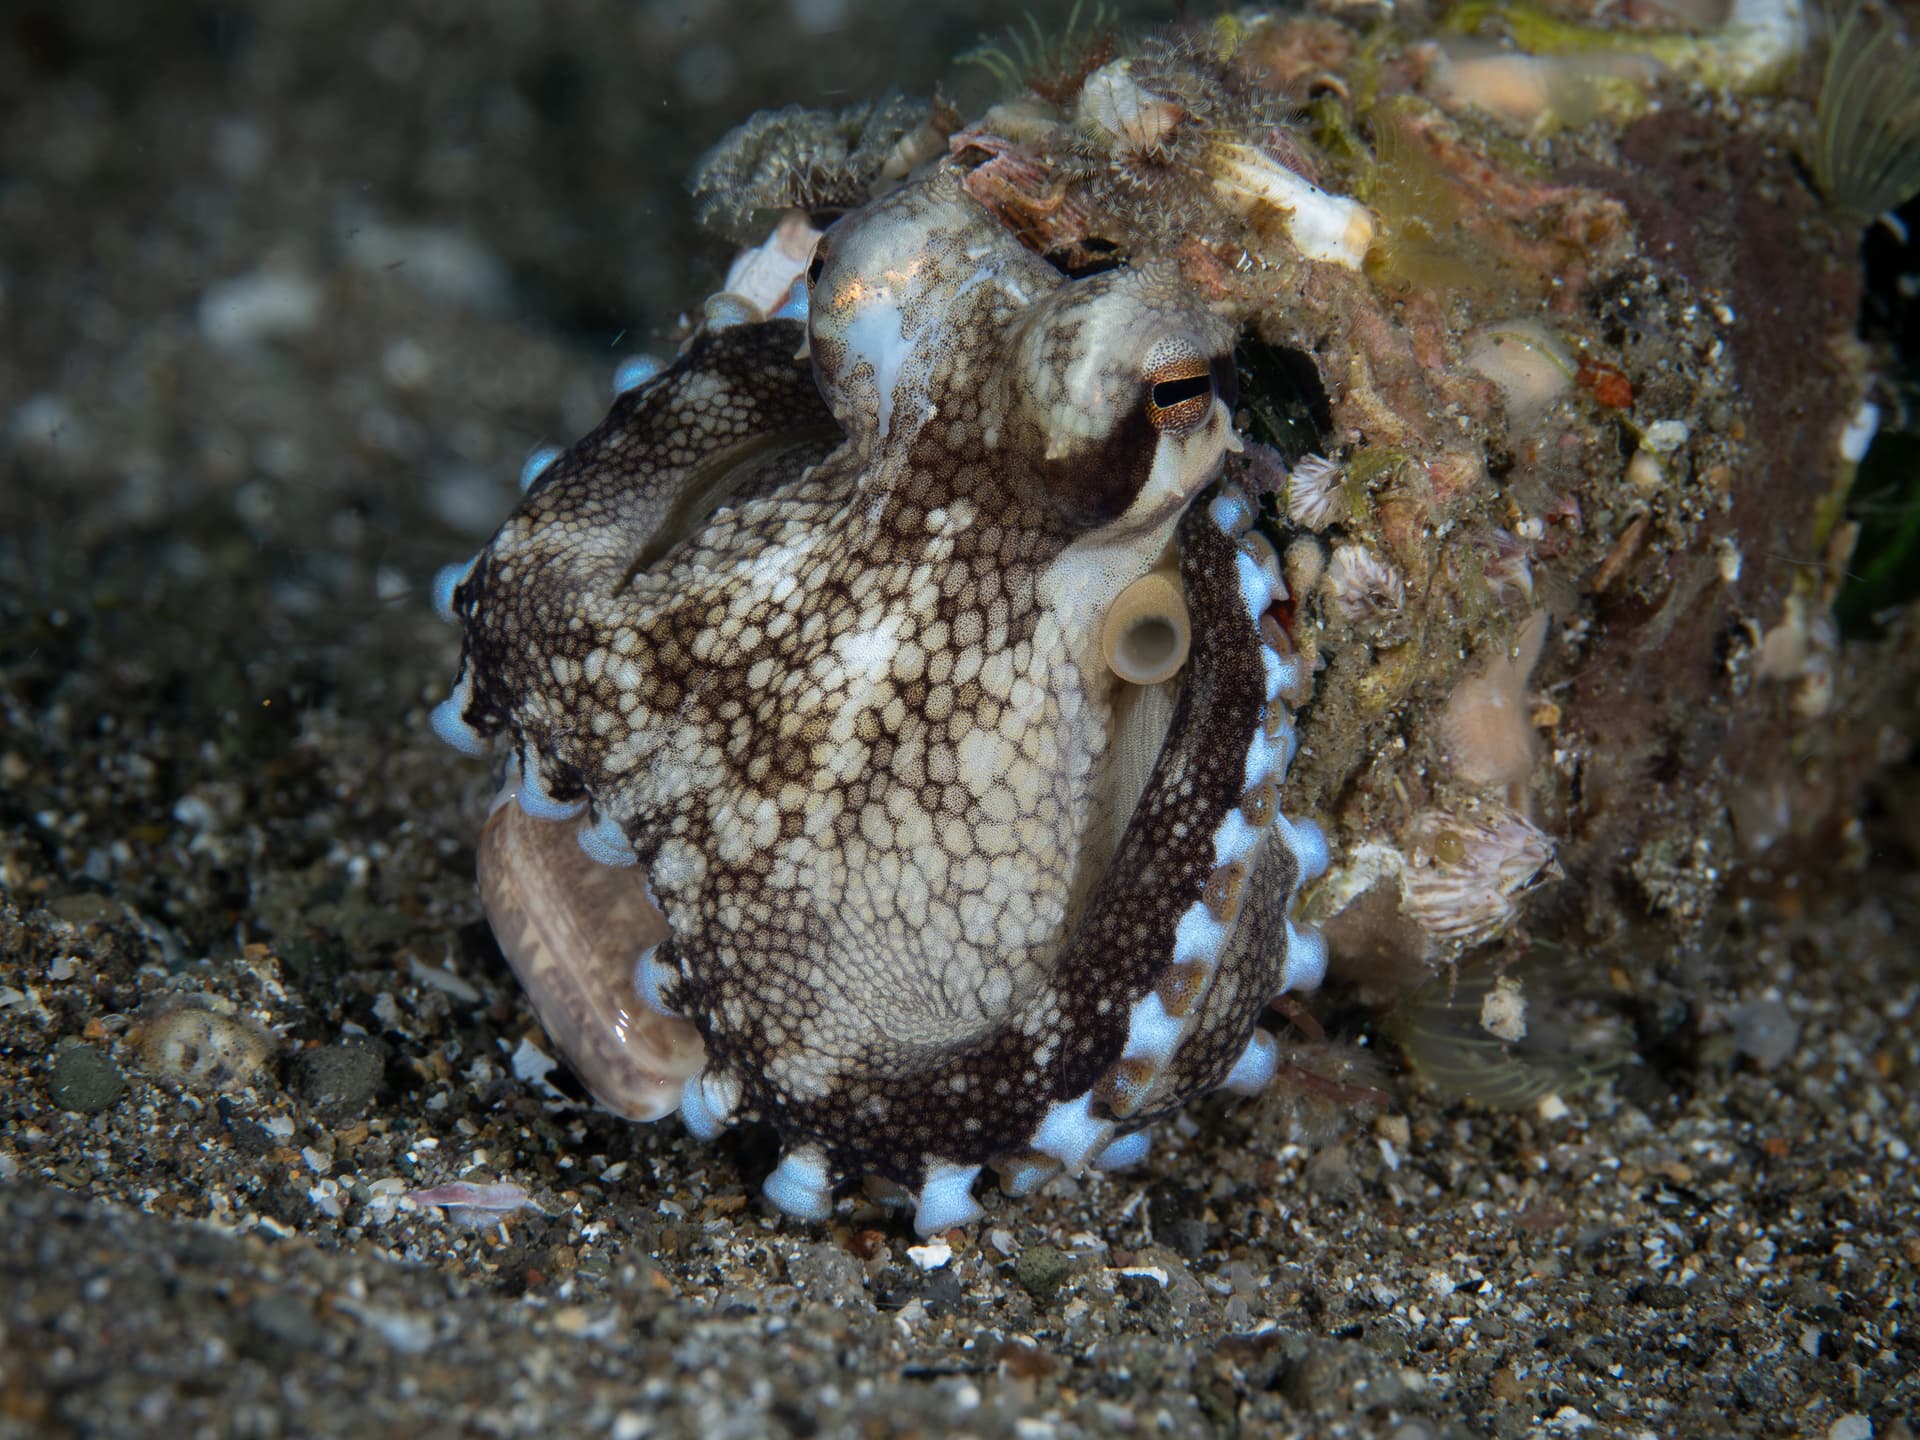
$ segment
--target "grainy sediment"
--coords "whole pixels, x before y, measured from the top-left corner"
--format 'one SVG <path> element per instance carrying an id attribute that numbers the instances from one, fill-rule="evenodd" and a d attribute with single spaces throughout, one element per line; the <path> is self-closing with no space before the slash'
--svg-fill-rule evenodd
<path id="1" fill-rule="evenodd" d="M 533 27 L 533 7 L 265 6 L 248 11 L 27 4 L 0 17 L 0 466 L 0 1435 L 1008 1435 L 1715 1435 L 1906 1436 L 1920 1402 L 1920 1061 L 1913 769 L 1894 770 L 1874 794 L 1864 866 L 1751 906 L 1665 957 L 1618 1008 L 1633 1043 L 1606 1083 L 1516 1115 L 1444 1100 L 1382 1054 L 1383 1108 L 1346 1119 L 1274 1103 L 1208 1101 L 1158 1137 L 1149 1168 L 991 1207 L 945 1258 L 891 1211 L 847 1203 L 825 1229 L 779 1220 L 756 1198 L 773 1146 L 754 1133 L 695 1145 L 673 1123 L 635 1128 L 588 1108 L 562 1071 L 541 1075 L 542 1034 L 485 933 L 471 878 L 487 777 L 434 742 L 423 719 L 454 669 L 456 638 L 426 603 L 432 572 L 471 553 L 510 503 L 521 455 L 597 421 L 614 353 L 643 347 L 715 278 L 678 187 L 697 148 L 751 108 L 886 80 L 852 75 L 767 16 L 583 6 Z M 421 1206 L 408 1193 L 453 1182 L 520 1185 L 532 1203 L 509 1213 Z M 929 39 L 931 57 L 971 39 L 973 18 Z"/>

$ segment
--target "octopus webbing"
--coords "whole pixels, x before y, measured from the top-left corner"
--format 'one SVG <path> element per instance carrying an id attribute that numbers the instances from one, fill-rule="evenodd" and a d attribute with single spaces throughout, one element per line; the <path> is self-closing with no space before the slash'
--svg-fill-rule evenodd
<path id="1" fill-rule="evenodd" d="M 1319 983 L 1324 946 L 1285 914 L 1298 885 L 1326 867 L 1321 832 L 1281 815 L 1277 794 L 1296 742 L 1285 703 L 1298 663 L 1262 640 L 1261 616 L 1283 591 L 1272 548 L 1254 529 L 1256 500 L 1221 475 L 1234 435 L 1233 331 L 1167 266 L 1067 277 L 1027 249 L 944 168 L 843 217 L 820 239 L 804 277 L 807 316 L 704 327 L 659 375 L 620 396 L 605 423 L 548 466 L 443 601 L 465 631 L 460 674 L 434 728 L 466 754 L 507 753 L 507 780 L 481 848 L 482 888 L 495 929 L 555 1042 L 600 1101 L 637 1119 L 676 1110 L 696 1137 L 745 1121 L 772 1125 L 784 1148 L 764 1192 L 785 1213 L 821 1220 L 840 1181 L 876 1177 L 908 1191 L 923 1235 L 976 1219 L 983 1166 L 1019 1195 L 1061 1172 L 1137 1163 L 1151 1122 L 1208 1090 L 1260 1091 L 1276 1071 L 1278 1045 L 1256 1022 L 1274 997 Z"/>

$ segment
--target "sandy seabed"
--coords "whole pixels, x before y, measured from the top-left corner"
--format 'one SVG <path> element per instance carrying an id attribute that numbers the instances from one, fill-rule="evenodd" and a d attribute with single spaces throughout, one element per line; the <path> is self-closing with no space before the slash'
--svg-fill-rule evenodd
<path id="1" fill-rule="evenodd" d="M 1920 1397 L 1915 1010 L 1920 883 L 1888 863 L 1736 922 L 1714 953 L 1674 953 L 1668 997 L 1639 1013 L 1632 1061 L 1607 1083 L 1517 1115 L 1444 1100 L 1385 1062 L 1386 1107 L 1302 1138 L 1276 1106 L 1208 1101 L 1161 1135 L 1143 1172 L 1065 1184 L 928 1246 L 888 1211 L 844 1205 L 827 1228 L 781 1220 L 757 1198 L 773 1142 L 753 1132 L 698 1146 L 674 1124 L 634 1128 L 586 1107 L 562 1071 L 540 1077 L 541 1033 L 486 934 L 470 877 L 488 780 L 426 732 L 458 651 L 427 599 L 433 572 L 472 553 L 510 505 L 522 457 L 598 421 L 612 366 L 714 286 L 718 256 L 692 235 L 680 182 L 698 149 L 755 106 L 921 87 L 995 15 L 944 19 L 911 70 L 843 37 L 892 32 L 873 7 L 474 6 L 404 3 L 236 7 L 18 3 L 0 25 L 0 1026 L 0 1435 L 1009 1435 L 1713 1435 L 1906 1436 Z M 453 1181 L 521 1186 L 531 1203 L 510 1212 L 426 1206 L 407 1197 Z"/>

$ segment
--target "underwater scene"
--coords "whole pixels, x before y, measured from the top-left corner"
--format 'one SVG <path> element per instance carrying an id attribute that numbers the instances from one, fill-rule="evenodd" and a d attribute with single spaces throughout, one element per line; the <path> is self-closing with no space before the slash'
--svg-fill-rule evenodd
<path id="1" fill-rule="evenodd" d="M 13 1 L 0 40 L 0 1436 L 876 1436 L 1913 1437 L 1920 1392 L 1920 240 L 1920 9 L 1876 0 L 1314 0 L 1241 8 L 1084 0 L 905 7 L 883 0 Z"/>

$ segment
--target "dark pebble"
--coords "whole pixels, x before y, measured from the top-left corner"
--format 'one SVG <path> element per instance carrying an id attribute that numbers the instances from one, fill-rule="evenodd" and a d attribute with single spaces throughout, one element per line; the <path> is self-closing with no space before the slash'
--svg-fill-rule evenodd
<path id="1" fill-rule="evenodd" d="M 1055 1246 L 1039 1245 L 1023 1249 L 1014 1261 L 1014 1279 L 1036 1302 L 1044 1304 L 1050 1301 L 1073 1272 L 1074 1260 Z"/>
<path id="2" fill-rule="evenodd" d="M 385 1070 L 384 1057 L 372 1046 L 349 1042 L 301 1053 L 294 1065 L 294 1088 L 315 1109 L 343 1115 L 359 1113 L 372 1104 L 380 1088 Z"/>
<path id="3" fill-rule="evenodd" d="M 299 1297 L 283 1293 L 266 1293 L 255 1298 L 247 1307 L 247 1321 L 260 1337 L 295 1350 L 313 1350 L 321 1348 L 327 1335 L 310 1304 Z"/>
<path id="4" fill-rule="evenodd" d="M 1686 1288 L 1672 1283 L 1650 1283 L 1640 1287 L 1634 1297 L 1642 1304 L 1654 1309 L 1667 1310 L 1683 1308 L 1691 1302 L 1692 1296 Z"/>
<path id="5" fill-rule="evenodd" d="M 959 1275 L 952 1268 L 944 1268 L 931 1274 L 922 1288 L 920 1296 L 922 1302 L 932 1314 L 950 1313 L 960 1306 L 963 1294 L 963 1286 Z"/>
<path id="6" fill-rule="evenodd" d="M 54 1103 L 66 1110 L 86 1114 L 100 1113 L 114 1105 L 126 1089 L 124 1077 L 110 1056 L 88 1044 L 72 1042 L 61 1048 L 54 1059 L 49 1078 L 49 1092 Z"/>

